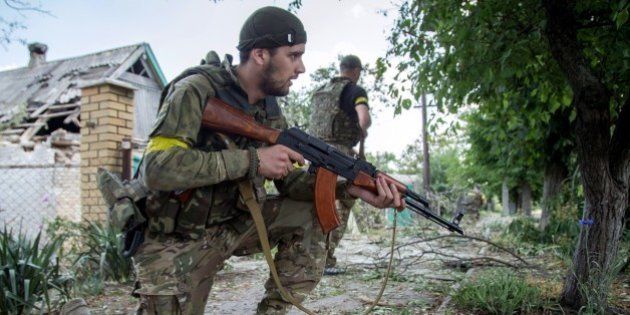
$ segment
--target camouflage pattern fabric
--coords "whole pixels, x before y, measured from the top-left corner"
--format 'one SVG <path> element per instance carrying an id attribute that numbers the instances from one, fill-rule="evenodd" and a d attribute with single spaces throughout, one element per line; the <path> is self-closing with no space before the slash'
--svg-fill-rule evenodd
<path id="1" fill-rule="evenodd" d="M 250 172 L 249 149 L 264 145 L 242 137 L 230 137 L 239 149 L 230 151 L 217 134 L 201 129 L 201 117 L 208 97 L 217 97 L 241 109 L 262 124 L 276 128 L 286 128 L 286 121 L 279 111 L 275 113 L 268 99 L 249 106 L 246 95 L 233 74 L 234 67 L 225 62 L 220 65 L 205 65 L 187 71 L 168 86 L 145 154 L 140 176 L 150 189 L 145 207 L 149 222 L 144 243 L 133 257 L 139 285 L 140 313 L 157 314 L 202 314 L 214 276 L 232 254 L 245 255 L 260 251 L 256 232 L 246 207 L 239 199 L 237 181 L 257 172 Z M 312 177 L 299 169 L 292 172 L 291 181 L 275 181 L 282 198 L 264 202 L 264 213 L 272 243 L 279 245 L 276 261 L 283 285 L 297 297 L 303 298 L 319 282 L 325 259 L 325 238 L 317 224 L 312 203 L 313 192 Z M 283 313 L 290 306 L 278 296 L 271 281 L 266 284 L 267 292 L 260 306 L 260 313 Z M 257 200 L 268 200 L 263 186 L 264 179 L 258 176 L 250 179 L 254 183 Z"/>
<path id="2" fill-rule="evenodd" d="M 140 288 L 135 291 L 142 296 L 139 311 L 152 314 L 164 312 L 170 314 L 203 314 L 214 276 L 223 267 L 224 261 L 232 255 L 246 255 L 261 252 L 258 237 L 250 216 L 243 212 L 239 217 L 219 225 L 209 227 L 201 238 L 184 240 L 174 236 L 148 237 L 134 258 Z M 264 203 L 263 213 L 268 229 L 271 244 L 279 246 L 275 259 L 282 284 L 301 302 L 317 284 L 323 271 L 326 250 L 325 238 L 314 216 L 313 204 L 284 198 L 273 198 Z M 270 277 L 265 285 L 266 293 L 258 308 L 258 314 L 284 314 L 290 305 L 282 299 Z"/>
<path id="3" fill-rule="evenodd" d="M 334 230 L 330 232 L 329 247 L 327 254 L 326 264 L 325 267 L 327 268 L 331 268 L 335 267 L 337 263 L 337 259 L 334 254 L 335 250 L 338 246 L 347 228 L 348 220 L 353 207 L 356 201 L 351 199 L 345 200 L 337 200 L 337 211 L 339 216 L 340 222 L 340 226 Z"/>
<path id="4" fill-rule="evenodd" d="M 331 81 L 320 87 L 313 93 L 311 100 L 311 106 L 312 110 L 310 118 L 310 122 L 309 133 L 331 144 L 340 144 L 344 146 L 353 147 L 361 140 L 362 131 L 357 121 L 353 121 L 340 107 L 340 97 L 343 90 L 346 85 L 351 82 L 348 78 L 338 77 L 340 78 L 333 78 Z"/>
<path id="5" fill-rule="evenodd" d="M 134 179 L 130 181 L 123 181 L 116 175 L 103 168 L 99 168 L 97 176 L 97 185 L 109 209 L 109 214 L 108 219 L 111 225 L 120 231 L 124 229 L 131 218 L 137 224 L 145 223 L 146 219 L 138 208 L 135 203 L 139 201 L 147 195 L 148 189 L 144 186 L 140 180 Z"/>
<path id="6" fill-rule="evenodd" d="M 223 222 L 235 216 L 239 210 L 233 205 L 238 195 L 238 190 L 235 180 L 243 178 L 248 174 L 250 165 L 248 148 L 257 148 L 264 145 L 236 135 L 230 139 L 241 149 L 237 150 L 228 150 L 222 140 L 214 133 L 201 130 L 201 118 L 205 104 L 208 98 L 219 96 L 231 101 L 241 99 L 240 104 L 247 104 L 247 97 L 238 85 L 230 67 L 224 68 L 207 65 L 198 68 L 206 74 L 195 74 L 184 77 L 169 85 L 169 92 L 162 103 L 154 129 L 150 135 L 151 139 L 140 171 L 146 185 L 153 188 L 149 194 L 146 211 L 149 217 L 150 231 L 167 234 L 174 231 L 197 239 L 203 231 L 204 226 Z M 241 109 L 261 123 L 271 127 L 282 129 L 287 127 L 285 118 L 281 115 L 272 115 L 267 111 L 268 105 L 265 100 Z M 152 144 L 160 139 L 176 139 L 177 145 L 173 145 L 163 150 L 151 150 Z M 264 200 L 263 178 L 253 178 L 260 201 Z M 196 188 L 190 199 L 182 203 L 179 195 L 191 188 Z"/>

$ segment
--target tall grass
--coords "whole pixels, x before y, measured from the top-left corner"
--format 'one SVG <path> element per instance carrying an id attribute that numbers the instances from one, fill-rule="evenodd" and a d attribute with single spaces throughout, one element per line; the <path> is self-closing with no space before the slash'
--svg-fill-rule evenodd
<path id="1" fill-rule="evenodd" d="M 57 303 L 69 298 L 71 279 L 61 275 L 58 255 L 61 249 L 62 238 L 54 237 L 47 242 L 42 243 L 41 232 L 33 239 L 20 232 L 14 235 L 12 231 L 4 227 L 0 232 L 0 314 L 29 314 L 35 311 L 49 311 L 55 307 Z"/>
<path id="2" fill-rule="evenodd" d="M 546 304 L 539 288 L 533 285 L 528 284 L 523 278 L 505 269 L 482 271 L 476 277 L 463 281 L 459 290 L 454 293 L 453 300 L 459 307 L 468 311 L 472 311 L 492 314 L 537 313 Z"/>

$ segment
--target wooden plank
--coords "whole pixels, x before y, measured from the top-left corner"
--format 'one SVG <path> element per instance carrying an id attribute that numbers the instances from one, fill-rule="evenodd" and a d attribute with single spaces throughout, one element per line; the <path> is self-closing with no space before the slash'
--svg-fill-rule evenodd
<path id="1" fill-rule="evenodd" d="M 8 129 L 1 132 L 0 133 L 1 134 L 7 135 L 16 134 L 21 134 L 26 129 Z"/>
<path id="2" fill-rule="evenodd" d="M 143 45 L 139 45 L 137 49 L 123 62 L 120 65 L 113 73 L 108 76 L 108 78 L 118 79 L 121 75 L 123 73 L 130 67 L 134 64 L 136 60 L 142 56 L 145 52 Z"/>
<path id="3" fill-rule="evenodd" d="M 51 118 L 58 117 L 67 116 L 75 113 L 79 111 L 75 110 L 71 110 L 69 111 L 58 112 L 52 113 L 48 113 L 40 115 L 39 117 L 44 118 Z"/>
<path id="4" fill-rule="evenodd" d="M 59 104 L 53 105 L 49 107 L 49 111 L 58 109 L 62 109 L 75 108 L 79 106 L 79 104 L 77 103 L 68 103 L 66 104 Z"/>
<path id="5" fill-rule="evenodd" d="M 21 135 L 20 140 L 22 142 L 30 140 L 41 128 L 42 126 L 46 126 L 47 118 L 39 117 L 36 122 Z"/>

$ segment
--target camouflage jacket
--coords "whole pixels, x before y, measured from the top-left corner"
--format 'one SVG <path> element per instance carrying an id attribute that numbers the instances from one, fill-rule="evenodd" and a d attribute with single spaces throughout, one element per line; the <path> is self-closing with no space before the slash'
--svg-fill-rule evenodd
<path id="1" fill-rule="evenodd" d="M 269 97 L 252 105 L 248 104 L 246 94 L 239 83 L 230 59 L 221 64 L 203 65 L 189 69 L 170 83 L 165 89 L 157 119 L 154 125 L 141 167 L 140 176 L 150 190 L 146 206 L 150 232 L 163 234 L 176 233 L 193 238 L 199 238 L 206 226 L 230 220 L 246 207 L 239 201 L 237 181 L 247 178 L 253 180 L 257 199 L 261 202 L 265 200 L 264 178 L 257 176 L 255 158 L 250 152 L 264 144 L 241 137 L 231 137 L 239 149 L 229 150 L 218 134 L 201 128 L 201 119 L 207 99 L 216 97 L 246 112 L 259 122 L 270 127 L 282 129 L 287 127 L 286 121 L 275 102 L 275 98 Z M 279 192 L 295 199 L 312 200 L 313 190 L 313 181 L 307 173 L 299 169 L 293 172 L 283 181 L 276 182 Z"/>

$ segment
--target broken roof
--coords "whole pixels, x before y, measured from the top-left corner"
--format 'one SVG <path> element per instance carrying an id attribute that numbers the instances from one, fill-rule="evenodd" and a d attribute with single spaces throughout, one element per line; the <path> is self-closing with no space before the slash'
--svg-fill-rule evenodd
<path id="1" fill-rule="evenodd" d="M 146 42 L 71 58 L 45 62 L 30 66 L 0 72 L 0 124 L 16 120 L 11 129 L 2 131 L 3 135 L 12 134 L 31 137 L 51 118 L 64 118 L 64 123 L 74 123 L 78 128 L 80 105 L 80 87 L 87 82 L 106 80 L 117 80 L 127 71 L 153 80 L 161 87 L 165 86 L 166 81 L 149 45 Z"/>

